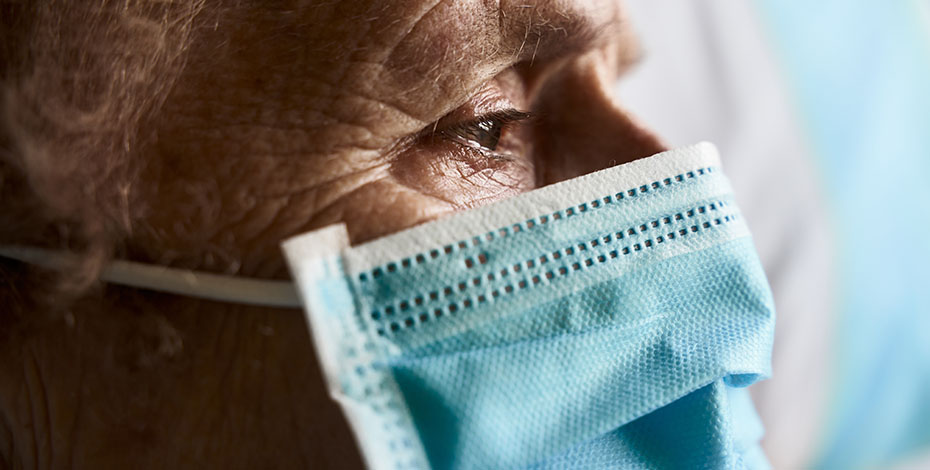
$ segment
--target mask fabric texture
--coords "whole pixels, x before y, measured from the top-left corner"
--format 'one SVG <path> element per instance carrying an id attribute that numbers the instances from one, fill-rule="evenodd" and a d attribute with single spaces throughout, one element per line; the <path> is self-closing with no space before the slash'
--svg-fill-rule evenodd
<path id="1" fill-rule="evenodd" d="M 376 468 L 767 468 L 758 445 L 762 430 L 745 387 L 768 375 L 775 312 L 764 274 L 712 144 L 702 143 L 542 188 L 499 203 L 458 214 L 351 248 L 342 224 L 287 240 L 283 246 L 307 312 L 314 340 L 332 396 L 342 405 L 368 465 Z"/>

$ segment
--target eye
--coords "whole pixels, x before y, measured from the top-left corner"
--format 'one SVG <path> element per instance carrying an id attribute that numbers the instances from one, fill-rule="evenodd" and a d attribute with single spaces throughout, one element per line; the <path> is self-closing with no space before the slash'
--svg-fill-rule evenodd
<path id="1" fill-rule="evenodd" d="M 532 117 L 530 113 L 525 112 L 514 109 L 507 109 L 494 112 L 481 116 L 473 121 L 454 125 L 441 130 L 440 134 L 461 144 L 493 154 L 498 152 L 502 137 L 511 125 L 528 119 Z"/>
<path id="2" fill-rule="evenodd" d="M 461 208 L 476 206 L 530 189 L 535 184 L 535 169 L 532 158 L 534 127 L 525 122 L 532 115 L 509 106 L 499 106 L 497 111 L 475 112 L 480 106 L 468 103 L 422 130 L 395 154 L 391 166 L 392 175 L 401 183 L 433 198 Z M 503 104 L 501 98 L 496 104 Z"/>

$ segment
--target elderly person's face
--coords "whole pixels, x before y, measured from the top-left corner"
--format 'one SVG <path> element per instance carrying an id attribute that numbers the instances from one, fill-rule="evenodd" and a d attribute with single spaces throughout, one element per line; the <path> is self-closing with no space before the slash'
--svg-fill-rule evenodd
<path id="1" fill-rule="evenodd" d="M 345 221 L 354 244 L 453 212 L 487 203 L 530 189 L 659 151 L 657 141 L 637 127 L 610 99 L 612 83 L 637 54 L 630 27 L 615 0 L 506 1 L 304 2 L 219 14 L 216 30 L 201 30 L 188 59 L 188 67 L 155 126 L 158 141 L 151 151 L 153 190 L 149 237 L 136 244 L 153 259 L 166 261 L 167 254 L 202 269 L 234 270 L 251 276 L 281 276 L 284 272 L 278 244 L 285 237 L 336 222 Z M 226 256 L 203 257 L 204 247 Z"/>
<path id="2" fill-rule="evenodd" d="M 629 25 L 616 2 L 607 0 L 509 1 L 459 0 L 229 2 L 231 6 L 207 7 L 196 17 L 184 68 L 161 107 L 142 125 L 139 158 L 144 164 L 131 198 L 140 207 L 122 251 L 132 260 L 263 278 L 287 277 L 278 243 L 288 236 L 344 221 L 354 244 L 439 217 L 662 150 L 655 137 L 638 127 L 611 98 L 611 86 L 638 54 Z M 301 312 L 241 307 L 108 286 L 103 301 L 77 303 L 62 321 L 11 346 L 4 374 L 18 378 L 3 389 L 4 411 L 14 439 L 4 449 L 6 459 L 34 463 L 67 461 L 95 466 L 156 467 L 181 465 L 295 467 L 340 462 L 355 451 L 335 406 L 325 397 Z"/>

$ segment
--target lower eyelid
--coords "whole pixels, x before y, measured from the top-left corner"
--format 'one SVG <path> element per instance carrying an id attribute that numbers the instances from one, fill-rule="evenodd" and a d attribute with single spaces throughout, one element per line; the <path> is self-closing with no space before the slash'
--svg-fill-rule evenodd
<path id="1" fill-rule="evenodd" d="M 471 167 L 483 169 L 491 168 L 501 163 L 509 162 L 514 160 L 514 156 L 494 152 L 468 145 L 456 142 L 450 142 L 448 148 L 444 149 L 445 155 L 441 155 L 436 158 L 449 158 L 459 162 L 468 163 Z"/>
<path id="2" fill-rule="evenodd" d="M 467 201 L 475 198 L 482 199 L 492 195 L 513 194 L 533 188 L 535 181 L 535 170 L 530 159 L 523 155 L 482 151 L 444 138 L 427 138 L 417 143 L 396 157 L 391 167 L 392 174 L 403 184 L 424 193 L 445 200 L 455 200 L 462 204 L 469 205 Z"/>

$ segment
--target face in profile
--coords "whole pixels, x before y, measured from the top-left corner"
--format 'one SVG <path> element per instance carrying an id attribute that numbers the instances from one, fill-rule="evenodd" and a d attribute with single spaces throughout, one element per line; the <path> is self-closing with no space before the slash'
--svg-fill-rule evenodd
<path id="1" fill-rule="evenodd" d="M 56 44 L 62 57 L 89 56 L 102 72 L 88 75 L 79 62 L 59 61 L 54 48 L 35 62 L 57 68 L 58 87 L 80 73 L 89 92 L 84 108 L 112 110 L 114 118 L 93 120 L 82 136 L 115 122 L 125 124 L 118 136 L 133 136 L 113 145 L 102 131 L 99 145 L 120 155 L 119 165 L 100 163 L 100 168 L 127 168 L 126 177 L 81 181 L 82 170 L 58 177 L 28 153 L 29 127 L 9 133 L 10 148 L 18 150 L 18 178 L 67 183 L 34 185 L 33 203 L 51 208 L 33 213 L 34 221 L 4 233 L 6 243 L 41 240 L 36 228 L 60 226 L 55 207 L 70 207 L 49 194 L 65 194 L 68 185 L 79 185 L 88 202 L 70 214 L 114 213 L 101 223 L 104 251 L 135 261 L 267 279 L 288 277 L 278 244 L 287 237 L 343 221 L 356 244 L 450 214 L 661 151 L 663 146 L 612 98 L 613 84 L 639 57 L 634 35 L 619 3 L 605 0 L 519 1 L 413 1 L 397 2 L 221 2 L 189 5 L 71 6 L 49 2 L 48 8 L 12 9 L 32 22 L 22 38 L 53 36 L 58 27 L 77 40 Z M 35 457 L 8 451 L 7 459 L 36 464 L 66 452 L 90 466 L 161 466 L 192 462 L 222 465 L 277 466 L 335 465 L 358 457 L 340 416 L 325 395 L 300 312 L 226 305 L 112 287 L 96 287 L 71 302 L 63 319 L 9 338 L 10 361 L 28 364 L 26 370 L 6 366 L 4 373 L 28 389 L 28 399 L 14 400 L 23 390 L 4 386 L 2 406 L 15 437 L 8 449 L 35 449 Z M 67 150 L 75 135 L 51 119 L 43 141 Z M 140 73 L 136 82 L 114 82 L 111 64 L 126 59 L 121 69 Z M 17 96 L 48 96 L 10 79 L 8 104 Z M 57 306 L 21 304 L 20 310 L 57 312 Z M 44 409 L 45 420 L 25 412 L 30 406 Z M 33 402 L 36 386 L 44 390 L 44 401 Z M 106 84 L 126 85 L 120 95 Z M 24 50 L 43 42 L 23 40 Z M 146 69 L 148 53 L 159 57 Z M 67 221 L 83 228 L 80 216 Z"/>
<path id="2" fill-rule="evenodd" d="M 377 1 L 273 8 L 264 6 L 216 15 L 220 26 L 195 34 L 184 70 L 155 124 L 157 139 L 147 156 L 158 188 L 149 224 L 155 233 L 170 233 L 170 225 L 185 220 L 190 237 L 235 254 L 241 273 L 260 276 L 280 274 L 278 242 L 288 236 L 339 221 L 346 222 L 353 242 L 360 242 L 460 210 L 498 200 L 523 191 L 661 151 L 656 139 L 637 125 L 610 96 L 614 82 L 636 58 L 639 51 L 620 5 L 612 1 L 512 2 L 404 2 L 387 6 Z M 203 251 L 189 240 L 163 237 L 143 243 L 152 258 L 169 251 L 192 257 Z M 191 188 L 203 188 L 200 196 L 219 206 L 207 217 L 195 221 L 196 204 L 188 204 Z"/>

